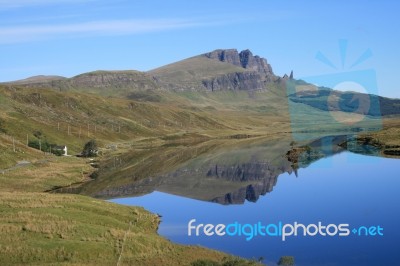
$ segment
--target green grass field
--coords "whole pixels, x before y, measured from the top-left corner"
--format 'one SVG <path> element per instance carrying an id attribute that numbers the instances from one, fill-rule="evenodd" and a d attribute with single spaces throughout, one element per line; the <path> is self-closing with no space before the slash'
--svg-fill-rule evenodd
<path id="1" fill-rule="evenodd" d="M 23 264 L 34 265 L 142 265 L 189 265 L 194 261 L 206 258 L 216 261 L 233 260 L 233 258 L 225 254 L 194 246 L 185 246 L 174 244 L 156 234 L 159 221 L 158 216 L 151 214 L 139 207 L 128 207 L 76 195 L 55 195 L 44 193 L 4 193 L 0 194 L 0 210 L 2 214 L 0 218 L 0 265 L 19 265 Z M 246 261 L 240 265 L 247 265 Z"/>

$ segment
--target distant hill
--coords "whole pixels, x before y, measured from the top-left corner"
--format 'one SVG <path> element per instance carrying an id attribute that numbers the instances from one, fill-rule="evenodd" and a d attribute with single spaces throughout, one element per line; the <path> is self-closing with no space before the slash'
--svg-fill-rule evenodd
<path id="1" fill-rule="evenodd" d="M 337 91 L 327 88 L 320 87 L 316 90 L 307 90 L 294 94 L 289 95 L 289 99 L 294 102 L 305 104 L 324 111 L 341 111 L 351 113 L 356 113 L 376 117 L 394 115 L 400 114 L 400 99 L 392 99 L 375 95 L 348 91 L 347 92 Z"/>
<path id="2" fill-rule="evenodd" d="M 45 76 L 47 75 L 37 75 L 39 76 L 35 76 L 13 82 L 12 83 L 23 85 L 38 84 L 45 84 L 50 83 L 55 81 L 59 81 L 67 79 L 67 78 L 61 76 L 51 75 Z"/>
<path id="3" fill-rule="evenodd" d="M 54 76 L 38 76 L 29 78 L 22 80 L 6 83 L 7 85 L 13 84 L 27 87 L 42 88 L 53 88 L 62 91 L 67 91 L 72 90 L 84 92 L 88 92 L 98 94 L 105 96 L 116 96 L 129 97 L 131 92 L 141 90 L 145 90 L 149 89 L 152 90 L 159 88 L 152 77 L 143 72 L 131 70 L 123 71 L 105 71 L 99 70 L 78 75 L 71 78 L 67 78 Z"/>

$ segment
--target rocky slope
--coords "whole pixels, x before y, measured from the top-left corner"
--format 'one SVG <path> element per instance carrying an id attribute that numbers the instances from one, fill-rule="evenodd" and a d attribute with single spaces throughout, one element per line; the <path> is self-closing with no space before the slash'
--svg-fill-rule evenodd
<path id="1" fill-rule="evenodd" d="M 274 82 L 280 79 L 272 72 L 272 67 L 268 64 L 266 59 L 253 55 L 250 50 L 246 50 L 239 52 L 235 49 L 220 49 L 184 60 L 147 72 L 154 76 L 159 86 L 163 88 L 175 90 L 200 90 L 212 91 L 235 90 L 243 90 L 250 91 L 266 89 L 267 83 Z"/>

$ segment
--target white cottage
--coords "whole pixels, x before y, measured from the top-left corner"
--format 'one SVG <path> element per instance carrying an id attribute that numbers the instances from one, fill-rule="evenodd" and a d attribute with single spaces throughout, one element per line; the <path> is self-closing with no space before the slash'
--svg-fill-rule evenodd
<path id="1" fill-rule="evenodd" d="M 54 151 L 58 150 L 56 151 L 61 151 L 64 153 L 61 155 L 66 156 L 68 155 L 67 150 L 68 152 L 67 147 L 66 145 L 61 145 L 59 146 L 54 146 L 53 149 Z"/>

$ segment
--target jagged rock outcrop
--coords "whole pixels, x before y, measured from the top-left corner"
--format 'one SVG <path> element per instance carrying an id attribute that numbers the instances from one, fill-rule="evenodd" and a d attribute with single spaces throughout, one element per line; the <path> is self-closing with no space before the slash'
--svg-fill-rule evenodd
<path id="1" fill-rule="evenodd" d="M 237 73 L 231 73 L 215 77 L 215 78 L 203 80 L 202 83 L 207 90 L 210 91 L 233 90 L 260 90 L 265 88 L 264 83 L 257 72 L 239 72 Z"/>
<path id="2" fill-rule="evenodd" d="M 203 55 L 211 59 L 216 59 L 222 62 L 224 62 L 232 64 L 238 66 L 242 66 L 238 51 L 235 49 L 219 49 L 205 54 Z"/>
<path id="3" fill-rule="evenodd" d="M 275 81 L 279 83 L 283 83 L 284 84 L 289 80 L 293 80 L 294 78 L 293 71 L 291 71 L 290 75 L 285 74 L 281 77 L 277 77 Z"/>
<path id="4" fill-rule="evenodd" d="M 267 60 L 258 56 L 253 56 L 250 50 L 244 50 L 239 53 L 236 49 L 228 49 L 224 50 L 220 49 L 205 54 L 203 55 L 211 59 L 216 59 L 220 61 L 232 64 L 249 70 L 254 71 L 260 75 L 263 81 L 275 81 L 276 77 L 273 73 L 272 68 L 267 62 Z"/>
<path id="5" fill-rule="evenodd" d="M 239 56 L 241 61 L 241 64 L 243 68 L 250 69 L 259 73 L 263 76 L 268 80 L 272 81 L 275 77 L 272 70 L 272 67 L 268 64 L 266 59 L 258 56 L 253 56 L 253 55 L 250 50 L 245 50 L 240 52 Z"/>

